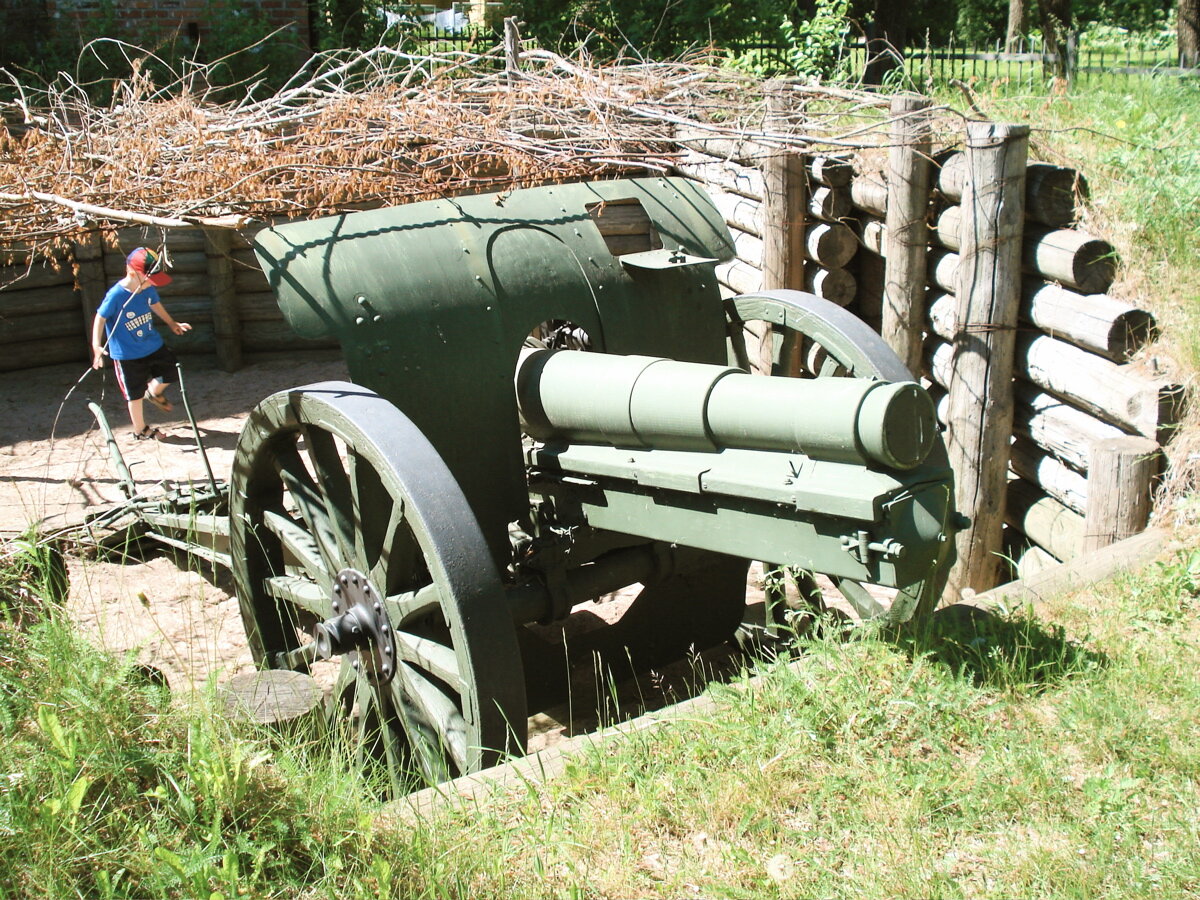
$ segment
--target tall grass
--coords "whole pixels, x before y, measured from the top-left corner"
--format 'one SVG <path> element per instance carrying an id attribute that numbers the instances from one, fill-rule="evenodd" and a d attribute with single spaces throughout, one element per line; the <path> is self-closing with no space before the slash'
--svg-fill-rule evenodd
<path id="1" fill-rule="evenodd" d="M 361 774 L 321 750 L 233 728 L 202 701 L 184 703 L 138 677 L 135 665 L 88 648 L 56 613 L 30 627 L 0 627 L 0 894 L 6 897 L 855 897 L 1187 897 L 1200 890 L 1200 829 L 1193 814 L 1200 798 L 1200 600 L 1200 560 L 1194 555 L 1167 560 L 1144 576 L 1055 602 L 1043 615 L 940 612 L 931 633 L 899 643 L 868 634 L 799 640 L 794 652 L 713 690 L 719 713 L 685 718 L 575 757 L 559 779 L 481 801 L 441 807 L 421 818 L 381 811 L 364 796 Z"/>

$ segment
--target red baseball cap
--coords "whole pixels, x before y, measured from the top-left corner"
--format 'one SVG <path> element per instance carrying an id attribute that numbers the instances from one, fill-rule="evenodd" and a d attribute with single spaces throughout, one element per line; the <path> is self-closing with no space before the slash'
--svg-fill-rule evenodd
<path id="1" fill-rule="evenodd" d="M 172 277 L 164 271 L 160 271 L 162 264 L 161 257 L 148 248 L 140 247 L 129 254 L 126 261 L 128 266 L 138 273 L 146 277 L 151 285 L 158 287 L 167 285 L 172 281 Z"/>

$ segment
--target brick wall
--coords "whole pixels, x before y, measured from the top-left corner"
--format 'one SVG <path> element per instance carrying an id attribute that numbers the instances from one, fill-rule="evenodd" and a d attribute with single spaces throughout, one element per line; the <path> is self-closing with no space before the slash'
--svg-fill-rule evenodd
<path id="1" fill-rule="evenodd" d="M 260 14 L 272 28 L 287 28 L 301 46 L 311 47 L 308 0 L 44 0 L 47 15 L 58 26 L 74 22 L 81 23 L 104 14 L 105 9 L 111 9 L 122 32 L 121 37 L 135 44 L 143 45 L 175 35 L 187 40 L 203 42 L 213 31 L 227 25 L 226 16 Z"/>

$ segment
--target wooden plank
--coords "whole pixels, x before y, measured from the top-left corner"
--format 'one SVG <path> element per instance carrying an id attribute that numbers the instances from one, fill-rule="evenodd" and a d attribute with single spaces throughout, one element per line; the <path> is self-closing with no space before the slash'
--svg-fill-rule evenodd
<path id="1" fill-rule="evenodd" d="M 1035 444 L 1081 471 L 1086 472 L 1090 461 L 1090 448 L 1098 442 L 1123 436 L 1121 429 L 1099 419 L 1022 379 L 1014 381 L 1014 433 L 1027 437 Z"/>
<path id="2" fill-rule="evenodd" d="M 881 219 L 867 214 L 859 217 L 858 224 L 858 233 L 860 245 L 873 254 L 882 259 L 886 251 L 887 241 L 887 232 L 885 222 Z"/>
<path id="3" fill-rule="evenodd" d="M 1098 442 L 1092 446 L 1087 485 L 1092 499 L 1087 508 L 1082 551 L 1088 552 L 1107 547 L 1146 529 L 1152 509 L 1152 490 L 1162 462 L 1162 454 L 1156 442 L 1145 437 L 1124 436 Z"/>
<path id="4" fill-rule="evenodd" d="M 750 233 L 761 238 L 763 229 L 762 208 L 761 202 L 753 200 L 720 189 L 708 188 L 708 196 L 729 226 L 736 229 Z"/>
<path id="5" fill-rule="evenodd" d="M 828 187 L 841 188 L 849 186 L 854 176 L 853 163 L 849 157 L 841 156 L 823 156 L 815 155 L 808 158 L 807 170 L 811 180 Z"/>
<path id="6" fill-rule="evenodd" d="M 1020 265 L 1025 169 L 1030 127 L 983 122 L 967 122 L 968 174 L 962 208 L 964 221 L 958 276 L 958 299 L 950 383 L 948 451 L 956 477 L 957 510 L 971 519 L 971 525 L 957 535 L 958 560 L 949 578 L 953 593 L 967 587 L 978 590 L 994 587 L 998 573 L 996 552 L 1000 549 L 1013 412 L 1011 385 L 1013 371 L 1014 337 L 1020 298 Z"/>
<path id="7" fill-rule="evenodd" d="M 89 358 L 92 354 L 92 334 L 95 316 L 110 286 L 105 270 L 103 238 L 98 231 L 92 231 L 82 239 L 72 244 L 70 250 L 77 288 L 77 298 L 82 317 L 82 343 Z M 119 275 L 112 276 L 114 281 L 125 273 L 124 259 L 120 262 Z"/>
<path id="8" fill-rule="evenodd" d="M 241 333 L 232 256 L 232 236 L 227 230 L 207 229 L 205 233 L 209 286 L 214 332 L 214 346 L 219 366 L 223 371 L 230 372 L 240 369 L 243 363 L 241 340 Z"/>
<path id="9" fill-rule="evenodd" d="M 0 319 L 0 345 L 40 341 L 73 335 L 81 349 L 85 346 L 79 337 L 83 330 L 83 319 L 81 311 L 72 305 L 72 309 L 65 311 L 41 313 Z"/>
<path id="10" fill-rule="evenodd" d="M 1043 603 L 1057 594 L 1084 589 L 1115 574 L 1134 570 L 1158 556 L 1167 544 L 1171 533 L 1163 529 L 1150 529 L 1106 548 L 1081 554 L 1072 560 L 1046 570 L 1031 578 L 1012 582 L 986 592 L 966 596 L 959 602 L 982 609 L 1010 609 L 1021 603 Z"/>
<path id="11" fill-rule="evenodd" d="M 82 363 L 91 361 L 77 332 L 70 335 L 38 340 L 26 340 L 0 345 L 0 371 L 18 371 L 41 366 L 77 361 Z"/>
<path id="12" fill-rule="evenodd" d="M 274 293 L 260 291 L 249 293 L 238 293 L 236 297 L 238 318 L 240 322 L 255 321 L 283 321 L 283 316 Z"/>
<path id="13" fill-rule="evenodd" d="M 765 187 L 762 170 L 737 164 L 728 160 L 697 153 L 686 153 L 676 165 L 677 171 L 684 176 L 710 186 L 717 186 L 734 192 L 751 199 L 762 201 L 765 195 Z"/>
<path id="14" fill-rule="evenodd" d="M 236 260 L 231 258 L 231 270 L 233 274 L 233 284 L 234 290 L 237 294 L 262 292 L 270 290 L 266 276 L 259 268 L 249 269 L 239 266 Z"/>
<path id="15" fill-rule="evenodd" d="M 817 186 L 811 190 L 808 205 L 808 211 L 811 216 L 828 221 L 837 221 L 849 216 L 852 208 L 849 191 L 845 188 L 833 188 L 825 186 Z"/>
<path id="16" fill-rule="evenodd" d="M 340 346 L 335 338 L 307 339 L 301 338 L 283 321 L 268 322 L 263 320 L 243 323 L 243 351 L 247 353 L 256 352 L 285 350 L 303 352 L 311 349 L 336 348 Z"/>
<path id="17" fill-rule="evenodd" d="M 856 297 L 857 285 L 854 276 L 844 269 L 829 269 L 814 265 L 805 271 L 805 290 L 842 307 L 848 306 Z"/>
<path id="18" fill-rule="evenodd" d="M 804 237 L 804 251 L 806 258 L 829 268 L 844 268 L 854 256 L 858 245 L 858 241 L 853 231 L 847 226 L 841 223 L 816 223 L 806 229 Z"/>
<path id="19" fill-rule="evenodd" d="M 882 336 L 910 371 L 919 371 L 921 364 L 928 237 L 926 224 L 930 197 L 931 169 L 931 136 L 930 99 L 903 92 L 892 98 L 890 113 L 893 118 L 889 140 L 884 246 L 885 267 Z"/>
<path id="20" fill-rule="evenodd" d="M 1101 354 L 1116 362 L 1126 362 L 1157 334 L 1156 318 L 1149 312 L 1103 294 L 1084 295 L 1028 276 L 1023 283 L 1022 312 L 1024 318 L 1052 336 L 1063 339 L 1092 352 Z"/>
<path id="21" fill-rule="evenodd" d="M 1157 335 L 1157 324 L 1153 313 L 1103 294 L 1085 295 L 1039 279 L 1035 276 L 1026 276 L 1022 282 L 1021 319 L 1050 334 L 1117 362 L 1127 361 Z M 958 254 L 943 250 L 935 250 L 929 255 L 930 283 L 952 293 L 956 288 Z"/>
<path id="22" fill-rule="evenodd" d="M 882 306 L 884 275 L 883 259 L 874 253 L 860 253 L 857 259 L 857 289 L 854 304 L 857 315 L 876 331 L 882 327 Z"/>
<path id="23" fill-rule="evenodd" d="M 55 269 L 48 265 L 37 263 L 30 266 L 8 266 L 0 267 L 0 300 L 10 291 L 23 291 L 42 288 L 63 287 L 73 288 L 75 279 L 70 264 L 70 259 L 60 260 L 60 268 Z"/>
<path id="24" fill-rule="evenodd" d="M 884 175 L 879 172 L 872 172 L 859 175 L 850 185 L 851 197 L 853 205 L 878 217 L 885 217 L 887 205 L 887 185 Z"/>
<path id="25" fill-rule="evenodd" d="M 39 313 L 74 311 L 80 309 L 80 302 L 71 284 L 49 287 L 33 288 L 25 290 L 7 290 L 0 293 L 0 320 Z"/>
<path id="26" fill-rule="evenodd" d="M 739 258 L 728 263 L 720 264 L 716 267 L 716 274 L 719 282 L 730 289 L 734 296 L 756 292 L 762 289 L 762 275 L 761 270 Z"/>

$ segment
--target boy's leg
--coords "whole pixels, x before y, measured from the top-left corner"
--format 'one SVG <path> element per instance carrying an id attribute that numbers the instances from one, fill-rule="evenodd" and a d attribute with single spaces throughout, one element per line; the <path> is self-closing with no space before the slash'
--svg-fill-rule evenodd
<path id="1" fill-rule="evenodd" d="M 140 396 L 135 399 L 131 399 L 127 401 L 127 406 L 133 428 L 135 434 L 141 434 L 146 427 L 143 411 L 143 400 Z"/>

